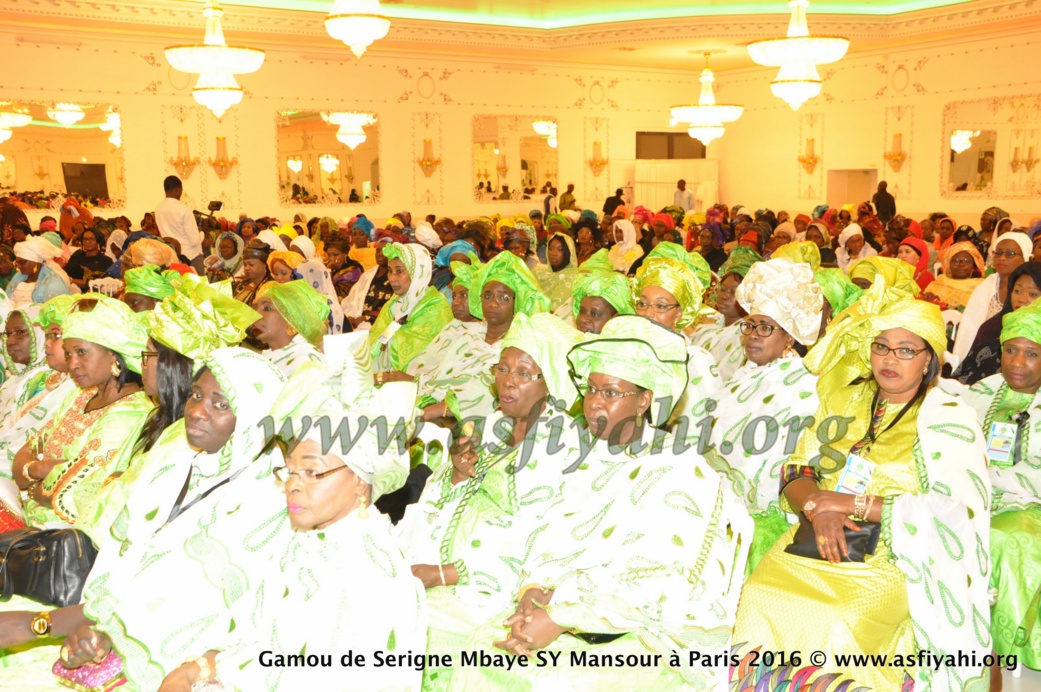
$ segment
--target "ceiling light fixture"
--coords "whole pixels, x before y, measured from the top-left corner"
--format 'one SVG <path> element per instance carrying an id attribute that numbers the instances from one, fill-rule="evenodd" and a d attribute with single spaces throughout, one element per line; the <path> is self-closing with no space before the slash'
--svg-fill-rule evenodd
<path id="1" fill-rule="evenodd" d="M 557 133 L 557 124 L 555 121 L 541 120 L 532 123 L 534 131 L 542 137 L 546 139 L 550 148 L 556 148 L 558 144 Z"/>
<path id="2" fill-rule="evenodd" d="M 121 147 L 122 142 L 121 135 L 121 118 L 120 114 L 110 109 L 105 116 L 105 122 L 98 126 L 100 130 L 110 132 L 109 142 L 117 148 Z"/>
<path id="3" fill-rule="evenodd" d="M 26 110 L 7 105 L 4 110 L 0 110 L 0 129 L 5 129 L 9 130 L 14 128 L 26 126 L 32 122 L 32 117 Z"/>
<path id="4" fill-rule="evenodd" d="M 713 88 L 714 75 L 707 63 L 712 51 L 705 51 L 705 66 L 700 75 L 701 90 L 698 105 L 678 105 L 670 108 L 671 119 L 669 124 L 673 126 L 681 123 L 688 124 L 688 136 L 700 140 L 706 147 L 713 141 L 723 136 L 725 132 L 724 124 L 736 121 L 743 114 L 743 106 L 733 105 L 716 105 Z"/>
<path id="5" fill-rule="evenodd" d="M 772 94 L 786 101 L 793 110 L 798 110 L 804 102 L 820 94 L 822 83 L 816 66 L 836 62 L 846 54 L 850 42 L 847 38 L 824 36 L 810 36 L 806 18 L 806 10 L 809 4 L 808 0 L 790 0 L 791 16 L 786 37 L 753 42 L 747 46 L 750 58 L 758 64 L 773 67 L 780 67 L 778 75 L 771 83 Z"/>
<path id="6" fill-rule="evenodd" d="M 0 128 L 0 143 L 4 143 L 11 138 L 13 134 L 10 129 Z"/>
<path id="7" fill-rule="evenodd" d="M 980 131 L 966 130 L 954 130 L 950 138 L 950 146 L 952 150 L 959 154 L 971 148 L 972 144 L 971 139 L 980 135 Z"/>
<path id="8" fill-rule="evenodd" d="M 340 165 L 340 161 L 337 156 L 330 154 L 324 154 L 319 157 L 319 164 L 321 169 L 327 173 L 331 173 L 337 170 Z"/>
<path id="9" fill-rule="evenodd" d="M 335 0 L 329 15 L 325 18 L 325 27 L 330 36 L 345 43 L 356 57 L 360 59 L 371 44 L 387 35 L 390 27 L 390 20 L 382 11 L 379 0 Z"/>
<path id="10" fill-rule="evenodd" d="M 165 55 L 173 68 L 179 71 L 200 75 L 192 94 L 196 101 L 211 110 L 220 119 L 229 108 L 241 102 L 244 92 L 234 78 L 234 74 L 249 74 L 257 71 L 263 63 L 266 54 L 262 50 L 240 46 L 227 46 L 221 24 L 222 11 L 216 0 L 208 0 L 204 13 L 207 19 L 204 44 L 172 46 L 165 49 Z"/>
<path id="11" fill-rule="evenodd" d="M 85 117 L 85 113 L 79 105 L 68 103 L 58 103 L 47 110 L 48 117 L 67 128 L 71 127 Z"/>
<path id="12" fill-rule="evenodd" d="M 336 139 L 353 151 L 356 147 L 365 142 L 367 137 L 363 127 L 377 123 L 376 116 L 368 113 L 346 112 L 322 112 L 321 117 L 326 122 L 339 127 L 336 135 Z"/>

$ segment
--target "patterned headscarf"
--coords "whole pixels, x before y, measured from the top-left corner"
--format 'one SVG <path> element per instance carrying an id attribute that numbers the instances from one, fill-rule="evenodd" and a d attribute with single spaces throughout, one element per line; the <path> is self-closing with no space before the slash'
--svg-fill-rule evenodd
<path id="1" fill-rule="evenodd" d="M 122 302 L 98 293 L 97 298 L 93 296 L 77 301 L 70 310 L 63 325 L 63 339 L 75 338 L 97 344 L 121 355 L 131 371 L 141 374 L 141 353 L 146 347 L 147 333 L 140 316 Z M 90 304 L 90 299 L 95 301 L 93 306 L 84 311 L 84 306 Z"/>
<path id="2" fill-rule="evenodd" d="M 608 302 L 619 314 L 635 314 L 629 281 L 624 275 L 613 271 L 592 271 L 578 276 L 573 286 L 572 301 L 572 311 L 574 319 L 578 318 L 582 300 L 588 296 L 592 296 L 601 298 Z"/>
<path id="3" fill-rule="evenodd" d="M 0 351 L 3 357 L 3 361 L 9 373 L 13 375 L 20 375 L 43 364 L 45 359 L 44 348 L 44 343 L 46 336 L 44 329 L 38 326 L 41 307 L 37 305 L 32 305 L 13 310 L 3 319 L 6 328 L 6 320 L 16 313 L 21 315 L 30 340 L 29 364 L 23 364 L 15 363 L 10 356 L 5 345 Z"/>
<path id="4" fill-rule="evenodd" d="M 944 275 L 949 276 L 951 272 L 950 263 L 954 256 L 962 252 L 967 252 L 971 257 L 976 268 L 982 276 L 985 269 L 985 262 L 982 256 L 973 243 L 966 241 L 962 241 L 951 245 L 947 250 L 942 253 L 940 258 Z"/>
<path id="5" fill-rule="evenodd" d="M 148 315 L 148 326 L 152 340 L 198 362 L 211 352 L 219 348 L 237 346 L 245 337 L 247 328 L 262 317 L 248 305 L 233 299 L 230 281 L 209 284 L 194 275 L 185 275 L 174 282 L 175 292 L 160 302 Z"/>
<path id="6" fill-rule="evenodd" d="M 814 280 L 812 268 L 805 262 L 795 262 L 781 257 L 754 264 L 736 291 L 735 298 L 749 315 L 764 315 L 774 320 L 789 334 L 804 346 L 815 343 L 820 330 L 823 301 L 823 292 Z"/>
<path id="7" fill-rule="evenodd" d="M 711 285 L 711 269 L 704 257 L 699 253 L 686 251 L 681 245 L 667 241 L 662 241 L 647 256 L 648 260 L 658 257 L 668 258 L 685 264 L 700 284 L 702 292 Z"/>
<path id="8" fill-rule="evenodd" d="M 391 309 L 391 314 L 394 320 L 398 320 L 411 314 L 422 298 L 430 284 L 432 273 L 432 261 L 428 250 L 423 245 L 396 243 L 383 247 L 382 252 L 388 260 L 399 259 L 404 265 L 411 279 L 411 283 L 405 294 L 400 296 L 394 296 L 388 304 Z"/>
<path id="9" fill-rule="evenodd" d="M 880 279 L 888 287 L 896 288 L 917 297 L 920 292 L 920 288 L 914 278 L 915 267 L 899 259 L 873 256 L 855 262 L 849 269 L 850 279 L 862 278 L 876 284 Z"/>
<path id="10" fill-rule="evenodd" d="M 721 280 L 729 274 L 734 273 L 742 277 L 746 276 L 752 265 L 757 262 L 764 261 L 761 255 L 753 249 L 746 246 L 737 246 L 731 252 L 728 258 L 719 269 L 717 273 Z"/>
<path id="11" fill-rule="evenodd" d="M 573 404 L 578 394 L 567 370 L 564 366 L 566 356 L 571 349 L 582 337 L 581 333 L 568 325 L 555 315 L 548 313 L 539 313 L 529 316 L 522 313 L 515 316 L 509 329 L 502 341 L 502 349 L 513 347 L 525 352 L 531 357 L 542 371 L 551 398 L 563 402 L 561 407 L 566 410 Z"/>
<path id="12" fill-rule="evenodd" d="M 327 320 L 331 309 L 324 295 L 318 293 L 308 282 L 301 280 L 294 280 L 284 284 L 269 282 L 263 286 L 257 297 L 268 297 L 285 321 L 310 343 L 317 345 L 327 331 Z"/>
<path id="13" fill-rule="evenodd" d="M 1000 335 L 1000 343 L 1016 338 L 1025 338 L 1041 346 L 1041 301 L 1036 300 L 1029 304 L 1004 315 L 1002 319 L 1002 329 Z"/>
<path id="14" fill-rule="evenodd" d="M 277 250 L 269 254 L 266 262 L 269 272 L 272 270 L 275 262 L 280 262 L 284 264 L 291 270 L 295 269 L 304 262 L 304 257 L 298 253 L 287 250 Z"/>
<path id="15" fill-rule="evenodd" d="M 671 293 L 679 304 L 682 314 L 676 325 L 680 331 L 694 322 L 701 308 L 703 288 L 694 274 L 686 264 L 680 261 L 663 257 L 647 258 L 638 270 L 634 282 L 632 294 L 634 303 L 639 300 L 643 290 L 649 286 L 657 286 Z"/>
<path id="16" fill-rule="evenodd" d="M 549 311 L 550 299 L 542 293 L 539 282 L 524 261 L 509 252 L 502 252 L 482 267 L 472 285 L 469 294 L 469 306 L 471 314 L 478 319 L 484 318 L 481 295 L 486 285 L 493 281 L 501 283 L 514 291 L 514 315 L 523 313 L 529 315 Z"/>
<path id="17" fill-rule="evenodd" d="M 568 229 L 570 229 L 572 225 L 569 219 L 557 212 L 546 217 L 545 222 L 545 226 L 548 228 L 555 223 L 558 223 Z"/>
<path id="18" fill-rule="evenodd" d="M 47 301 L 43 304 L 37 317 L 37 321 L 44 330 L 48 329 L 50 325 L 54 324 L 62 326 L 72 306 L 80 296 L 67 295 L 63 294 L 55 297 Z"/>
<path id="19" fill-rule="evenodd" d="M 217 241 L 211 247 L 211 255 L 220 259 L 225 270 L 231 274 L 237 272 L 242 263 L 242 253 L 244 246 L 244 242 L 242 238 L 235 233 L 229 232 L 224 232 L 219 235 Z M 233 242 L 236 249 L 235 255 L 229 259 L 225 259 L 221 256 L 220 249 L 221 242 L 226 239 L 230 239 Z"/>
<path id="20" fill-rule="evenodd" d="M 128 271 L 124 274 L 125 288 L 125 293 L 133 293 L 155 299 L 161 300 L 173 294 L 174 290 L 171 282 L 181 274 L 173 270 L 167 270 L 160 272 L 158 266 L 149 264 Z"/>
<path id="21" fill-rule="evenodd" d="M 821 260 L 820 251 L 816 243 L 809 241 L 797 241 L 783 245 L 772 253 L 772 259 L 787 259 L 793 262 L 800 263 L 805 263 L 809 265 L 812 271 L 819 269 Z"/>
<path id="22" fill-rule="evenodd" d="M 453 285 L 457 284 L 464 287 L 471 292 L 480 275 L 480 273 L 484 266 L 473 251 L 468 253 L 470 264 L 458 261 L 451 262 L 450 268 L 454 277 Z"/>
<path id="23" fill-rule="evenodd" d="M 825 297 L 832 309 L 832 314 L 836 315 L 847 308 L 862 296 L 863 290 L 852 282 L 845 272 L 837 268 L 826 268 L 817 270 L 814 274 L 814 278 L 820 287 Z"/>

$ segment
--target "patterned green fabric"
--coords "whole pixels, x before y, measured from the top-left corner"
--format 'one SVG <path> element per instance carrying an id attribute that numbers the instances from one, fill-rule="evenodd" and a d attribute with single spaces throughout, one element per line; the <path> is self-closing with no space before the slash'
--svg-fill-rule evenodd
<path id="1" fill-rule="evenodd" d="M 510 328 L 502 340 L 501 349 L 516 348 L 528 354 L 542 371 L 551 397 L 556 400 L 562 402 L 561 409 L 567 411 L 579 395 L 565 366 L 568 351 L 583 337 L 580 333 L 552 314 L 540 313 L 529 317 L 523 313 L 515 316 Z"/>
<path id="2" fill-rule="evenodd" d="M 852 282 L 847 274 L 838 268 L 824 268 L 815 271 L 814 278 L 820 286 L 826 299 L 832 308 L 832 314 L 836 315 L 845 310 L 862 296 L 863 290 Z"/>
<path id="3" fill-rule="evenodd" d="M 635 314 L 629 280 L 623 275 L 612 270 L 604 271 L 585 271 L 586 265 L 582 265 L 584 273 L 580 273 L 574 285 L 572 300 L 572 317 L 577 320 L 582 300 L 588 296 L 598 297 L 605 300 L 620 314 Z"/>
<path id="4" fill-rule="evenodd" d="M 469 264 L 457 261 L 449 263 L 454 279 L 453 284 L 464 286 L 470 291 L 473 287 L 483 266 L 476 254 L 469 252 L 467 254 L 470 260 Z"/>
<path id="5" fill-rule="evenodd" d="M 29 350 L 29 362 L 25 364 L 15 363 L 11 358 L 5 345 L 0 350 L 8 377 L 0 385 L 0 431 L 6 428 L 19 408 L 38 391 L 44 378 L 49 371 L 44 354 L 45 332 L 33 323 L 38 319 L 39 306 L 28 306 L 22 309 L 12 310 L 7 319 L 16 314 L 21 316 L 30 341 Z M 3 467 L 0 463 L 0 477 L 4 476 Z M 4 325 L 6 329 L 6 319 Z"/>
<path id="6" fill-rule="evenodd" d="M 880 279 L 887 287 L 899 289 L 915 297 L 920 293 L 920 288 L 914 278 L 915 267 L 902 260 L 876 256 L 871 256 L 853 263 L 848 270 L 851 279 L 861 278 L 870 281 L 872 285 Z"/>
<path id="7" fill-rule="evenodd" d="M 280 370 L 287 379 L 298 368 L 306 363 L 313 362 L 320 363 L 324 361 L 322 354 L 308 341 L 302 335 L 296 334 L 286 346 L 279 349 L 268 349 L 261 352 L 262 356 L 268 360 Z"/>
<path id="8" fill-rule="evenodd" d="M 479 319 L 483 319 L 482 294 L 486 285 L 493 281 L 501 283 L 514 291 L 514 314 L 524 313 L 530 315 L 549 310 L 550 300 L 542 291 L 538 280 L 525 263 L 510 252 L 502 252 L 483 266 L 470 291 L 469 297 L 470 313 Z"/>
<path id="9" fill-rule="evenodd" d="M 168 269 L 160 273 L 158 265 L 148 264 L 128 271 L 124 274 L 125 292 L 138 294 L 155 299 L 161 300 L 173 294 L 174 290 L 172 283 L 180 275 L 177 271 Z"/>
<path id="10" fill-rule="evenodd" d="M 740 325 L 738 321 L 728 326 L 719 326 L 713 325 L 696 329 L 692 341 L 694 345 L 702 348 L 711 354 L 716 364 L 717 371 L 722 382 L 727 382 L 747 361 L 741 340 Z"/>
<path id="11" fill-rule="evenodd" d="M 703 293 L 711 284 L 711 269 L 707 262 L 701 254 L 696 252 L 687 252 L 680 244 L 665 241 L 659 243 L 647 256 L 645 263 L 651 259 L 658 257 L 671 259 L 683 263 L 691 272 L 699 283 Z"/>
<path id="12" fill-rule="evenodd" d="M 247 329 L 260 318 L 259 313 L 232 297 L 230 281 L 208 284 L 203 280 L 186 276 L 175 282 L 175 292 L 161 301 L 147 316 L 151 339 L 195 360 L 200 360 L 216 348 L 236 346 L 245 338 Z"/>
<path id="13" fill-rule="evenodd" d="M 285 321 L 310 343 L 317 345 L 328 330 L 328 319 L 330 308 L 327 299 L 313 288 L 307 281 L 295 280 L 283 284 L 275 282 L 270 282 L 264 286 L 258 294 L 258 298 L 264 297 L 269 298 Z"/>
<path id="14" fill-rule="evenodd" d="M 609 251 L 606 249 L 599 249 L 579 265 L 581 271 L 592 271 L 596 270 L 608 272 L 615 272 L 614 268 L 609 258 Z"/>
<path id="15" fill-rule="evenodd" d="M 1001 343 L 1014 338 L 1025 338 L 1037 344 L 1041 344 L 1041 304 L 1035 301 L 1027 305 L 1005 314 L 1002 319 L 1002 330 L 1000 336 Z"/>
<path id="16" fill-rule="evenodd" d="M 638 269 L 633 284 L 632 294 L 634 303 L 638 302 L 645 287 L 654 286 L 662 288 L 670 293 L 681 307 L 682 313 L 676 325 L 677 329 L 683 330 L 695 321 L 701 308 L 703 289 L 697 278 L 688 265 L 680 261 L 663 257 L 654 257 L 646 260 Z"/>
<path id="17" fill-rule="evenodd" d="M 398 330 L 386 345 L 380 343 L 379 338 L 393 321 L 393 307 L 400 297 L 395 296 L 383 306 L 368 335 L 372 356 L 375 363 L 376 372 L 395 370 L 405 371 L 412 360 L 423 351 L 453 318 L 451 308 L 445 298 L 432 286 L 427 288 L 421 299 Z M 471 290 L 471 305 L 474 292 Z"/>
<path id="18" fill-rule="evenodd" d="M 45 331 L 52 324 L 62 325 L 69 311 L 78 298 L 78 296 L 66 295 L 62 295 L 52 298 L 41 306 L 37 321 Z"/>
<path id="19" fill-rule="evenodd" d="M 737 245 L 730 253 L 727 260 L 722 264 L 717 273 L 721 280 L 725 278 L 728 274 L 735 273 L 742 277 L 746 275 L 750 267 L 756 262 L 763 261 L 763 257 L 753 249 L 743 245 Z"/>
<path id="20" fill-rule="evenodd" d="M 98 294 L 97 298 L 90 296 L 96 301 L 93 308 L 86 312 L 82 308 L 86 300 L 77 301 L 65 319 L 63 326 L 63 339 L 77 338 L 100 345 L 121 355 L 132 372 L 141 373 L 141 352 L 146 348 L 147 332 L 140 318 L 126 305 L 120 301 Z"/>
<path id="21" fill-rule="evenodd" d="M 811 269 L 815 272 L 820 268 L 821 258 L 820 251 L 816 243 L 809 241 L 797 241 L 788 243 L 773 251 L 770 259 L 785 258 L 795 262 L 800 262 L 809 264 Z"/>
<path id="22" fill-rule="evenodd" d="M 461 418 L 490 416 L 495 408 L 495 398 L 491 388 L 494 382 L 490 369 L 499 359 L 500 345 L 486 343 L 487 324 L 483 322 L 462 322 L 454 319 L 438 335 L 425 350 L 410 362 L 406 372 L 417 378 L 419 397 L 418 407 L 422 408 L 437 402 L 452 403 L 452 413 Z"/>
<path id="23" fill-rule="evenodd" d="M 564 242 L 570 254 L 568 264 L 555 272 L 548 263 L 537 265 L 534 272 L 543 293 L 550 298 L 550 304 L 549 311 L 554 312 L 571 298 L 573 284 L 579 276 L 577 262 L 577 254 L 574 241 L 570 236 L 563 233 L 554 233 L 547 241 L 547 245 L 555 239 L 559 239 Z"/>

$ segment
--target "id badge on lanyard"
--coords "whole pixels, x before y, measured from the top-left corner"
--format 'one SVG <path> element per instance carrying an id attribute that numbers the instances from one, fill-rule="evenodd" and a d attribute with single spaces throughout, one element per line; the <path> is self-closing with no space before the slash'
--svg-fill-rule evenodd
<path id="1" fill-rule="evenodd" d="M 836 491 L 854 495 L 866 492 L 874 472 L 876 464 L 854 453 L 850 453 L 847 458 L 845 466 L 839 479 Z"/>
<path id="2" fill-rule="evenodd" d="M 991 464 L 1000 467 L 1012 467 L 1012 460 L 1017 434 L 1017 426 L 1013 423 L 993 422 L 990 428 L 987 441 L 987 457 Z"/>
<path id="3" fill-rule="evenodd" d="M 378 342 L 383 349 L 385 349 L 397 331 L 401 328 L 401 324 L 395 321 L 390 323 L 378 338 Z"/>

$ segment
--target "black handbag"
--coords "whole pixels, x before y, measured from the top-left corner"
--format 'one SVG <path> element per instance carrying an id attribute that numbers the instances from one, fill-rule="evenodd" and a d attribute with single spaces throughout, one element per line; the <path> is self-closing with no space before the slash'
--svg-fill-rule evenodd
<path id="1" fill-rule="evenodd" d="M 844 533 L 849 555 L 841 558 L 841 562 L 865 562 L 865 556 L 874 554 L 877 547 L 880 535 L 881 524 L 877 522 L 857 522 L 861 531 L 856 531 L 844 526 Z M 785 548 L 785 552 L 801 557 L 823 560 L 819 552 L 816 540 L 816 533 L 810 520 L 800 513 L 800 523 L 792 542 Z"/>
<path id="2" fill-rule="evenodd" d="M 94 563 L 98 551 L 86 534 L 74 529 L 50 529 L 24 528 L 0 534 L 0 601 L 8 601 L 14 595 L 24 596 L 51 606 L 62 607 L 79 603 L 84 585 Z"/>

